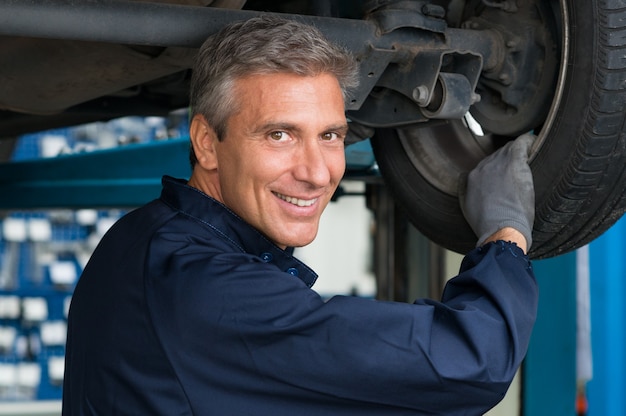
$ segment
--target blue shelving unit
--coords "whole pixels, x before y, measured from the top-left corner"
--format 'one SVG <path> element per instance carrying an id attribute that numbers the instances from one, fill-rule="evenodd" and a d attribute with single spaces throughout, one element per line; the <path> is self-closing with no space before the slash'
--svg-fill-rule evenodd
<path id="1" fill-rule="evenodd" d="M 59 400 L 62 396 L 62 382 L 68 307 L 75 284 L 86 260 L 108 225 L 125 213 L 125 209 L 111 208 L 88 212 L 61 207 L 49 210 L 33 210 L 14 212 L 0 218 L 0 401 Z M 18 140 L 11 162 L 26 169 L 41 163 L 60 166 L 57 162 L 74 161 L 88 165 L 91 159 L 83 157 L 94 155 L 93 160 L 103 160 L 100 155 L 119 159 L 131 157 L 144 148 L 155 149 L 162 142 L 172 142 L 178 148 L 186 151 L 185 140 L 162 140 L 164 123 L 154 119 L 146 120 L 131 118 L 95 128 L 83 126 L 26 135 Z M 127 136 L 119 141 L 119 147 L 90 152 L 99 146 L 97 134 L 105 134 L 121 137 L 132 133 L 131 145 Z M 42 159 L 47 139 L 57 148 L 59 156 Z M 125 166 L 99 166 L 104 170 L 122 171 Z M 26 195 L 7 192 L 7 198 L 18 198 Z M 55 175 L 55 170 L 40 176 L 44 180 Z M 9 175 L 12 181 L 17 181 L 24 176 Z M 179 134 L 186 130 L 186 126 L 179 126 Z M 173 148 L 170 143 L 165 143 L 167 149 Z M 7 163 L 4 168 L 14 168 Z"/>

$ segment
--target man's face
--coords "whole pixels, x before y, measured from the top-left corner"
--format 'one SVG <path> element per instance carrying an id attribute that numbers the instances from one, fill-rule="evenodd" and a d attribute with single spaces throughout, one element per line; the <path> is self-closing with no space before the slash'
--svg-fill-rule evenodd
<path id="1" fill-rule="evenodd" d="M 344 140 L 347 130 L 342 93 L 335 77 L 327 73 L 313 77 L 304 77 L 291 74 L 252 75 L 237 81 L 234 92 L 240 109 L 229 118 L 225 136 L 221 142 L 214 141 L 214 150 L 217 163 L 218 195 L 213 195 L 280 247 L 292 246 L 296 247 L 308 244 L 316 237 L 320 217 L 343 176 L 345 168 L 344 151 Z"/>

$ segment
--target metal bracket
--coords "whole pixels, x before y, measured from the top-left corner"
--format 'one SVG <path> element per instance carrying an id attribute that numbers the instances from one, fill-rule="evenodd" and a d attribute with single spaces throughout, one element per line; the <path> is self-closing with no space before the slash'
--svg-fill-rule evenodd
<path id="1" fill-rule="evenodd" d="M 371 61 L 376 68 L 376 72 L 370 72 L 370 77 L 361 77 L 368 82 L 367 88 L 373 87 L 366 100 L 349 108 L 349 118 L 372 127 L 395 127 L 424 122 L 430 119 L 459 119 L 468 112 L 471 105 L 480 100 L 480 96 L 474 92 L 485 61 L 482 54 L 499 48 L 489 48 L 496 42 L 491 33 L 484 32 L 463 38 L 463 34 L 468 31 L 449 30 L 445 19 L 445 10 L 438 6 L 419 1 L 379 1 L 370 11 L 368 19 L 377 25 L 376 33 L 381 36 L 378 44 L 385 45 L 384 53 L 382 47 L 372 47 L 371 52 L 381 55 L 363 61 Z M 371 78 L 372 73 L 381 74 Z M 482 43 L 489 45 L 482 48 Z"/>

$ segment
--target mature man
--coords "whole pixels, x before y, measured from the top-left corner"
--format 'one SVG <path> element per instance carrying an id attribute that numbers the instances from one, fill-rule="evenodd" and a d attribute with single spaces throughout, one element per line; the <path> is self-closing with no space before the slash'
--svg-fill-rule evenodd
<path id="1" fill-rule="evenodd" d="M 317 275 L 291 255 L 293 248 L 311 243 L 317 232 L 319 219 L 344 173 L 344 138 L 349 128 L 344 113 L 344 98 L 356 81 L 356 67 L 349 55 L 326 41 L 314 28 L 276 18 L 258 18 L 231 25 L 207 41 L 199 52 L 192 82 L 191 160 L 194 169 L 189 181 L 164 177 L 161 197 L 121 219 L 102 239 L 77 285 L 70 310 L 63 414 L 218 415 L 479 415 L 500 401 L 525 354 L 536 311 L 537 289 L 525 250 L 529 247 L 534 211 L 532 180 L 527 160 L 530 136 L 521 137 L 484 161 L 469 177 L 463 207 L 480 240 L 479 246 L 464 259 L 460 275 L 450 281 L 441 301 L 420 300 L 412 304 L 380 302 L 355 297 L 336 297 L 324 302 L 311 288 Z"/>

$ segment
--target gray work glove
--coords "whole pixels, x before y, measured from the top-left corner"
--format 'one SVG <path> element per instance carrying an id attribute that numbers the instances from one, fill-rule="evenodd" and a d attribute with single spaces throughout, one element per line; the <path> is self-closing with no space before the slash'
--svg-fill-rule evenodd
<path id="1" fill-rule="evenodd" d="M 535 138 L 533 134 L 523 134 L 484 159 L 464 178 L 460 182 L 459 196 L 461 209 L 467 221 L 478 237 L 477 247 L 482 245 L 486 239 L 497 231 L 505 227 L 511 227 L 523 234 L 527 243 L 527 251 L 532 245 L 532 231 L 535 213 L 535 198 L 532 173 L 528 161 L 531 146 Z"/>

